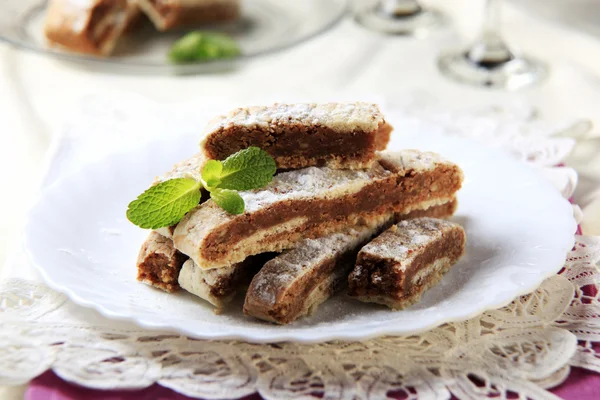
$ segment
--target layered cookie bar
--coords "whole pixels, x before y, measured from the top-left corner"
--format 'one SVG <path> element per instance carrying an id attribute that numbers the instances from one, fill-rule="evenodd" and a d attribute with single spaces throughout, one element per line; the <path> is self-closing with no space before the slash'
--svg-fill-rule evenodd
<path id="1" fill-rule="evenodd" d="M 248 256 L 268 252 L 278 252 L 295 247 L 302 239 L 320 237 L 357 225 L 375 226 L 380 219 L 395 213 L 405 214 L 412 211 L 446 203 L 453 199 L 462 182 L 462 172 L 458 166 L 433 153 L 425 153 L 414 150 L 408 150 L 396 153 L 382 153 L 376 163 L 368 170 L 337 170 L 326 167 L 320 168 L 313 167 L 277 174 L 268 186 L 260 190 L 238 192 L 245 202 L 246 212 L 240 215 L 229 214 L 209 200 L 190 211 L 176 227 L 173 236 L 175 247 L 188 256 L 200 267 L 205 269 L 225 267 L 242 261 Z"/>
<path id="2" fill-rule="evenodd" d="M 216 306 L 216 311 L 222 310 L 233 298 L 238 291 L 248 285 L 253 277 L 266 262 L 275 257 L 276 253 L 266 253 L 249 257 L 242 262 L 223 268 L 206 270 L 196 266 L 192 260 L 187 260 L 183 265 L 179 274 L 178 281 L 180 286 L 187 291 L 207 301 Z"/>
<path id="3" fill-rule="evenodd" d="M 224 116 L 217 117 L 210 122 L 205 130 L 201 146 L 207 158 L 221 160 L 238 151 L 253 146 L 259 147 L 272 155 L 279 169 L 294 169 L 312 166 L 329 166 L 333 168 L 347 168 L 358 169 L 371 167 L 376 158 L 376 151 L 386 149 L 392 128 L 385 120 L 377 105 L 359 102 L 351 103 L 305 104 L 275 104 L 271 106 L 242 108 L 237 109 Z"/>
<path id="4" fill-rule="evenodd" d="M 456 223 L 432 218 L 420 218 L 405 221 L 393 226 L 364 247 L 358 254 L 356 266 L 348 278 L 348 294 L 362 301 L 383 304 L 393 309 L 402 309 L 418 301 L 424 291 L 438 283 L 446 272 L 457 262 L 464 252 L 466 236 L 462 227 Z"/>
<path id="5" fill-rule="evenodd" d="M 257 271 L 276 254 L 263 254 L 250 257 L 240 263 L 224 268 L 208 270 L 197 268 L 191 260 L 174 248 L 172 241 L 156 232 L 152 232 L 142 246 L 137 260 L 137 280 L 167 292 L 176 292 L 181 288 L 211 303 L 220 309 L 230 302 L 237 291 L 248 284 Z"/>
<path id="6" fill-rule="evenodd" d="M 162 290 L 169 292 L 174 292 L 179 290 L 178 278 L 182 265 L 189 258 L 174 248 L 172 240 L 156 232 L 151 232 L 147 239 L 142 246 L 138 256 L 137 265 L 137 279 L 142 282 Z"/>
<path id="7" fill-rule="evenodd" d="M 163 31 L 184 26 L 207 23 L 226 22 L 238 19 L 241 13 L 240 0 L 138 0 L 141 8 L 158 30 Z"/>
<path id="8" fill-rule="evenodd" d="M 50 43 L 58 45 L 75 52 L 106 56 L 112 52 L 116 45 L 117 40 L 140 12 L 134 0 L 51 0 L 48 7 L 45 26 L 45 34 Z"/>
<path id="9" fill-rule="evenodd" d="M 377 232 L 377 227 L 361 227 L 321 238 L 304 240 L 294 249 L 288 251 L 266 263 L 259 273 L 253 279 L 247 292 L 244 307 L 244 314 L 264 320 L 280 324 L 287 324 L 313 311 L 338 290 L 346 278 L 354 262 L 357 250 Z"/>
<path id="10" fill-rule="evenodd" d="M 357 254 L 361 247 L 391 223 L 392 218 L 382 220 L 380 224 L 373 227 L 358 227 L 342 232 L 315 239 L 305 239 L 295 249 L 289 250 L 266 263 L 252 281 L 247 292 L 244 307 L 244 314 L 279 324 L 287 324 L 315 311 L 318 306 L 341 289 L 346 287 L 348 275 L 354 266 Z M 410 218 L 416 215 L 429 215 L 439 217 L 448 217 L 454 212 L 457 201 L 453 200 L 445 204 L 431 207 L 424 210 L 417 210 L 407 214 L 397 215 L 398 219 Z"/>

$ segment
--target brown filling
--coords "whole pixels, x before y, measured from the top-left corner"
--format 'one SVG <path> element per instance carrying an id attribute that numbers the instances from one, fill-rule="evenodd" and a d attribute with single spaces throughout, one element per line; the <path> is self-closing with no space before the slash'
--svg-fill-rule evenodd
<path id="1" fill-rule="evenodd" d="M 118 0 L 114 0 L 110 1 L 106 1 L 98 5 L 93 9 L 89 24 L 90 28 L 88 31 L 88 38 L 94 45 L 99 46 L 105 42 L 114 32 L 117 28 L 114 23 L 107 23 L 105 19 L 112 18 L 112 14 L 123 12 L 124 8 L 122 2 Z"/>
<path id="2" fill-rule="evenodd" d="M 314 237 L 324 233 L 323 229 L 327 226 L 334 227 L 340 224 L 349 222 L 358 212 L 361 216 L 383 214 L 396 210 L 400 211 L 415 204 L 434 198 L 450 197 L 460 188 L 461 180 L 457 167 L 441 166 L 430 172 L 415 173 L 411 171 L 404 177 L 391 176 L 368 185 L 358 192 L 340 198 L 319 200 L 296 200 L 279 202 L 261 211 L 244 214 L 234 219 L 223 227 L 208 235 L 205 242 L 209 244 L 202 249 L 202 257 L 208 260 L 217 262 L 230 251 L 231 246 L 245 238 L 284 222 L 300 217 L 307 218 L 301 228 L 304 237 Z M 447 188 L 443 191 L 438 190 L 433 194 L 430 189 L 434 181 L 438 188 Z M 267 239 L 272 240 L 275 236 L 271 236 Z"/>
<path id="3" fill-rule="evenodd" d="M 376 132 L 356 131 L 352 133 L 335 131 L 321 126 L 309 127 L 299 124 L 293 125 L 285 124 L 275 126 L 267 131 L 258 129 L 250 129 L 243 127 L 230 128 L 214 134 L 207 140 L 205 147 L 207 155 L 211 158 L 221 160 L 238 151 L 251 146 L 256 146 L 268 152 L 279 164 L 286 163 L 285 168 L 313 165 L 321 165 L 334 156 L 339 156 L 344 161 L 353 160 L 368 161 L 374 158 L 375 151 L 385 149 L 392 129 L 390 125 L 382 124 Z M 309 164 L 298 161 L 298 164 L 293 164 L 294 159 L 303 160 L 316 160 L 317 162 Z"/>
<path id="4" fill-rule="evenodd" d="M 330 259 L 320 265 L 309 274 L 297 280 L 289 287 L 278 294 L 274 307 L 267 310 L 268 315 L 274 320 L 283 324 L 291 322 L 298 318 L 304 309 L 308 306 L 309 296 L 323 281 L 329 278 L 333 272 L 340 269 L 344 269 L 349 272 L 355 262 L 357 253 L 361 246 L 358 246 L 354 249 L 350 250 L 338 257 Z M 333 282 L 332 287 L 328 288 L 333 293 L 339 285 L 340 282 Z M 341 274 L 341 276 L 347 276 L 347 274 Z M 257 307 L 262 308 L 262 304 Z"/>
<path id="5" fill-rule="evenodd" d="M 385 150 L 387 146 L 390 139 L 391 132 L 393 131 L 393 127 L 388 123 L 384 123 L 384 124 L 380 126 L 375 136 L 375 148 L 380 151 Z"/>
<path id="6" fill-rule="evenodd" d="M 412 297 L 420 293 L 434 274 L 430 274 L 421 279 L 418 284 L 413 285 L 413 278 L 416 273 L 427 267 L 437 260 L 447 256 L 453 264 L 463 254 L 464 231 L 457 229 L 452 229 L 448 234 L 429 244 L 425 250 L 414 258 L 413 262 L 408 266 L 404 272 L 400 270 L 398 263 L 393 260 L 380 258 L 373 255 L 367 254 L 358 261 L 357 269 L 349 276 L 349 295 L 354 296 L 382 296 L 396 300 L 401 300 Z"/>
<path id="7" fill-rule="evenodd" d="M 142 263 L 138 264 L 138 280 L 148 282 L 153 286 L 169 292 L 173 292 L 179 290 L 178 278 L 181 267 L 188 257 L 177 251 L 172 258 L 162 253 L 152 253 L 147 256 Z"/>
<path id="8" fill-rule="evenodd" d="M 235 4 L 218 4 L 190 6 L 184 6 L 173 4 L 173 2 L 166 2 L 163 0 L 150 0 L 148 1 L 163 20 L 161 29 L 168 29 L 176 26 L 203 23 L 233 20 L 239 17 L 239 7 Z"/>
<path id="9" fill-rule="evenodd" d="M 119 1 L 117 0 L 107 0 L 102 3 L 96 5 L 92 11 L 92 13 L 89 24 L 92 28 L 98 24 L 111 14 L 116 7 L 117 9 Z"/>
<path id="10" fill-rule="evenodd" d="M 216 297 L 221 297 L 225 298 L 233 294 L 242 286 L 247 286 L 256 273 L 262 268 L 264 264 L 277 255 L 277 253 L 264 253 L 257 255 L 248 257 L 246 260 L 231 267 L 233 270 L 231 274 L 226 276 L 222 276 L 210 289 L 211 294 Z"/>
<path id="11" fill-rule="evenodd" d="M 453 215 L 456 210 L 458 203 L 456 199 L 454 199 L 446 203 L 438 206 L 434 206 L 424 210 L 414 210 L 407 214 L 397 214 L 395 220 L 397 222 L 404 220 L 419 218 L 423 217 L 438 218 L 445 218 Z"/>
<path id="12" fill-rule="evenodd" d="M 173 7 L 166 3 L 165 2 L 164 4 L 162 0 L 149 0 L 148 3 L 152 5 L 153 9 L 162 16 L 165 16 Z"/>
<path id="13" fill-rule="evenodd" d="M 391 295 L 400 291 L 404 286 L 404 275 L 395 271 L 396 264 L 389 260 L 364 258 L 360 260 L 354 271 L 349 275 L 349 287 L 348 294 L 351 296 L 369 296 L 386 294 Z"/>

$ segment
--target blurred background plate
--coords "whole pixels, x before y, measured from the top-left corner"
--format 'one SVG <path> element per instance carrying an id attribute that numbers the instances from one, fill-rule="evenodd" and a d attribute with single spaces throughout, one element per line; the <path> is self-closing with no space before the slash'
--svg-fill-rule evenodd
<path id="1" fill-rule="evenodd" d="M 186 65 L 171 65 L 166 58 L 167 52 L 174 41 L 181 37 L 186 31 L 157 32 L 147 20 L 136 32 L 131 33 L 120 41 L 114 55 L 109 58 L 101 58 L 73 53 L 57 48 L 52 48 L 47 45 L 43 32 L 47 1 L 41 0 L 5 0 L 0 3 L 0 39 L 19 47 L 56 57 L 106 68 L 129 69 L 138 72 L 183 73 L 205 72 L 228 68 L 239 62 L 287 48 L 311 38 L 327 30 L 340 20 L 347 8 L 347 0 L 243 0 L 242 19 L 233 23 L 199 26 L 192 29 L 212 30 L 229 34 L 239 43 L 243 55 L 235 59 L 212 61 Z"/>

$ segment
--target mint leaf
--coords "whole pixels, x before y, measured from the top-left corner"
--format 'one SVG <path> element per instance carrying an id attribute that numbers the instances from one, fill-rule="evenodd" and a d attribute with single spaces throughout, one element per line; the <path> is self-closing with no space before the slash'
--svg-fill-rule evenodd
<path id="1" fill-rule="evenodd" d="M 273 158 L 266 152 L 257 147 L 249 147 L 230 156 L 222 162 L 223 166 L 219 188 L 235 190 L 243 190 L 260 189 L 267 185 L 272 179 L 276 171 L 276 164 Z"/>
<path id="2" fill-rule="evenodd" d="M 226 211 L 232 214 L 241 214 L 244 212 L 245 206 L 244 202 L 240 195 L 236 191 L 232 190 L 224 189 L 213 189 L 210 193 L 212 198 L 215 202 L 218 205 Z"/>
<path id="3" fill-rule="evenodd" d="M 187 34 L 173 44 L 169 52 L 168 57 L 173 63 L 182 63 L 234 57 L 241 53 L 240 49 L 236 41 L 226 34 L 211 32 L 194 31 Z"/>
<path id="4" fill-rule="evenodd" d="M 257 147 L 251 147 L 232 155 L 222 162 L 215 160 L 209 160 L 202 169 L 200 182 L 189 178 L 179 178 L 166 181 L 150 188 L 129 204 L 127 212 L 127 218 L 138 227 L 154 229 L 170 226 L 179 222 L 186 214 L 199 204 L 201 197 L 200 189 L 204 186 L 209 192 L 215 203 L 228 212 L 234 214 L 240 214 L 244 212 L 245 206 L 243 199 L 235 190 L 248 190 L 262 188 L 271 181 L 276 170 L 276 163 L 269 154 Z"/>
<path id="5" fill-rule="evenodd" d="M 202 178 L 208 187 L 217 187 L 220 182 L 220 178 L 223 168 L 222 162 L 215 160 L 208 160 L 204 166 L 201 173 Z"/>
<path id="6" fill-rule="evenodd" d="M 189 178 L 179 178 L 166 181 L 149 188 L 136 199 L 130 203 L 126 214 L 128 219 L 133 223 L 138 226 L 145 229 L 155 229 L 170 226 L 179 222 L 184 216 L 188 212 L 199 204 L 201 196 L 200 190 L 201 183 Z"/>

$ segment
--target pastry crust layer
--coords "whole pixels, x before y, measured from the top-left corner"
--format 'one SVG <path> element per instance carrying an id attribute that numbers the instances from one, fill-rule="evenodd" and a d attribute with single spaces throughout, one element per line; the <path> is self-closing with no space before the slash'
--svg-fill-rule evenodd
<path id="1" fill-rule="evenodd" d="M 213 304 L 218 312 L 225 308 L 231 301 L 237 292 L 247 286 L 253 277 L 265 263 L 277 254 L 272 253 L 268 253 L 249 257 L 242 262 L 229 267 L 209 270 L 202 269 L 196 266 L 192 260 L 187 260 L 183 265 L 179 274 L 178 281 L 181 287 L 187 291 Z"/>

